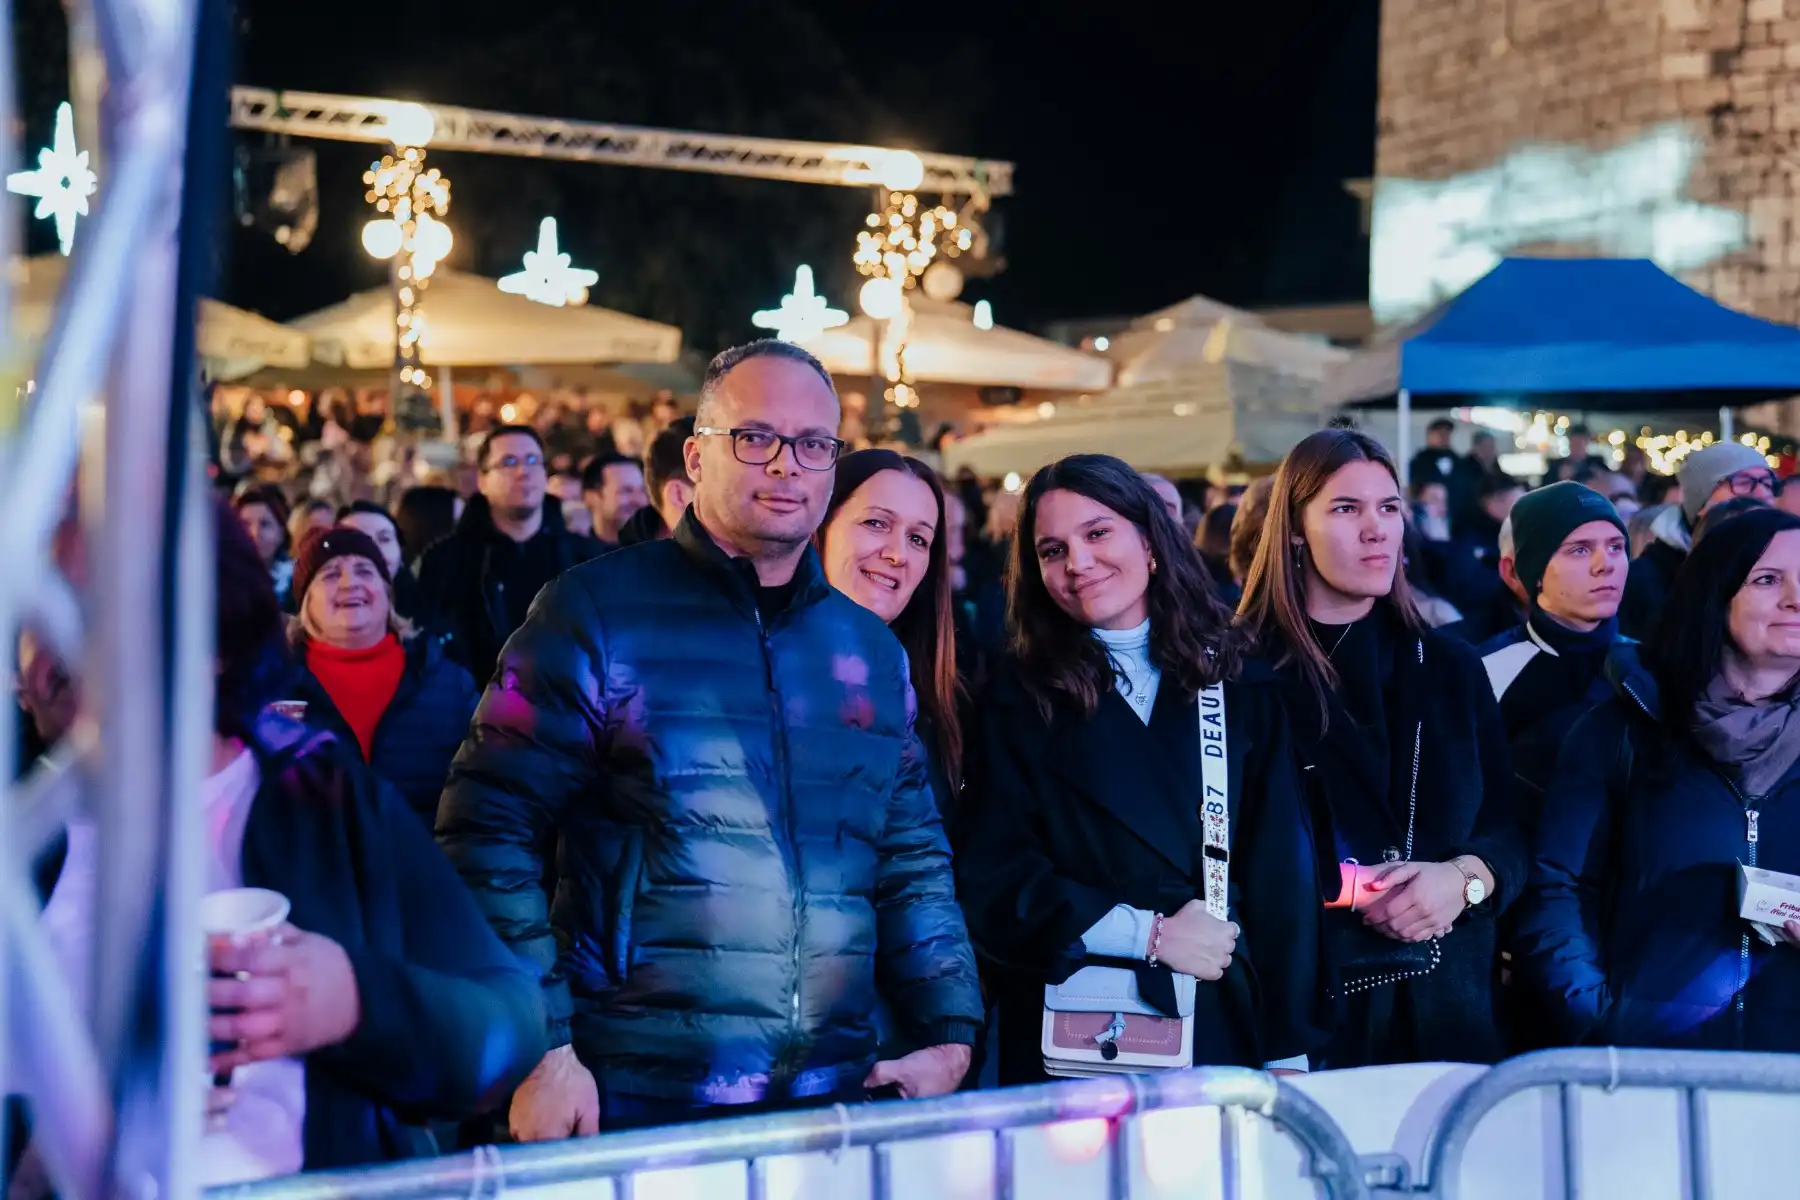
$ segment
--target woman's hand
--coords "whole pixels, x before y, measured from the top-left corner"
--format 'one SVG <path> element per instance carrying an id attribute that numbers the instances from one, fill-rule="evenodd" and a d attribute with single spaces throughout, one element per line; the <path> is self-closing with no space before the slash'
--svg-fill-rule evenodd
<path id="1" fill-rule="evenodd" d="M 1389 866 L 1365 887 L 1375 897 L 1362 908 L 1364 924 L 1384 935 L 1401 942 L 1420 942 L 1444 934 L 1467 907 L 1464 893 L 1467 881 L 1462 869 L 1453 863 L 1402 862 Z"/>
<path id="2" fill-rule="evenodd" d="M 1221 978 L 1230 966 L 1239 931 L 1235 924 L 1217 919 L 1210 915 L 1201 900 L 1189 900 L 1176 914 L 1165 917 L 1156 950 L 1159 964 L 1206 981 L 1215 981 Z"/>
<path id="3" fill-rule="evenodd" d="M 360 996 L 353 968 L 343 948 L 333 940 L 284 925 L 273 931 L 236 944 L 225 938 L 214 939 L 208 949 L 213 979 L 208 982 L 209 1039 L 234 1044 L 236 1049 L 212 1057 L 210 1068 L 216 1075 L 253 1062 L 301 1056 L 348 1039 L 361 1022 Z"/>
<path id="4" fill-rule="evenodd" d="M 1800 919 L 1787 920 L 1778 930 L 1782 940 L 1792 947 L 1800 948 Z"/>

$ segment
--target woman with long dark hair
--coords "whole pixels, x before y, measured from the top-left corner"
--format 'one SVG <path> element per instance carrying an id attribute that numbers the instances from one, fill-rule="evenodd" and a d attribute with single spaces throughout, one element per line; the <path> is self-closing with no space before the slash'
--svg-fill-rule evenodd
<path id="1" fill-rule="evenodd" d="M 887 449 L 867 449 L 844 455 L 838 462 L 832 495 L 816 541 L 828 582 L 887 623 L 908 654 L 919 711 L 918 730 L 933 759 L 940 810 L 948 822 L 962 777 L 962 749 L 951 574 L 948 560 L 944 494 L 936 473 L 922 462 Z"/>
<path id="2" fill-rule="evenodd" d="M 1471 648 L 1434 633 L 1421 621 L 1401 565 L 1406 511 L 1393 461 L 1379 443 L 1356 431 L 1333 429 L 1313 434 L 1291 450 L 1276 474 L 1264 528 L 1239 607 L 1240 624 L 1279 675 L 1304 769 L 1329 816 L 1346 886 L 1329 922 L 1340 1030 L 1324 1057 L 1331 1068 L 1414 1061 L 1492 1061 L 1501 1055 L 1492 1003 L 1497 951 L 1494 915 L 1509 905 L 1524 883 L 1525 855 L 1504 728 L 1482 663 Z"/>
<path id="3" fill-rule="evenodd" d="M 970 750 L 968 798 L 956 848 L 959 891 L 973 940 L 989 964 L 1000 1013 L 1000 1083 L 1043 1080 L 1046 1026 L 1062 1030 L 1050 993 L 1086 967 L 1107 963 L 1129 970 L 1125 1013 L 1192 1021 L 1192 1063 L 1300 1067 L 1325 1037 L 1319 862 L 1272 675 L 1247 670 L 1229 612 L 1215 600 L 1198 555 L 1155 493 L 1126 463 L 1106 455 L 1075 455 L 1038 471 L 1025 490 L 1009 567 L 1009 622 L 1014 648 L 982 706 L 982 730 Z"/>
<path id="4" fill-rule="evenodd" d="M 1738 865 L 1800 875 L 1800 517 L 1761 506 L 1710 527 L 1678 573 L 1654 634 L 1638 656 L 1629 642 L 1615 645 L 1607 669 L 1616 693 L 1574 726 L 1546 796 L 1529 891 L 1521 906 L 1515 964 L 1518 981 L 1546 1014 L 1560 1043 L 1800 1052 L 1800 922 L 1772 916 L 1756 925 L 1740 917 Z"/>

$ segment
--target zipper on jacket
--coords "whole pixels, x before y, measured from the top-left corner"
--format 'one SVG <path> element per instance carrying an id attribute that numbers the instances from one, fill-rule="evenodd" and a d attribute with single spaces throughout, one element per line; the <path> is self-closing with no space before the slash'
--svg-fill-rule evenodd
<path id="1" fill-rule="evenodd" d="M 1751 976 L 1751 933 L 1746 929 L 1740 934 L 1740 968 L 1737 988 L 1733 1004 L 1736 1046 L 1742 1048 L 1745 1036 L 1745 993 Z M 1760 814 L 1758 809 L 1751 807 L 1752 799 L 1746 796 L 1735 780 L 1720 776 L 1743 807 L 1745 822 L 1745 840 L 1747 865 L 1754 867 L 1758 865 L 1759 826 Z"/>
<path id="2" fill-rule="evenodd" d="M 788 731 L 780 695 L 775 678 L 770 632 L 758 607 L 756 619 L 765 672 L 765 681 L 775 733 L 776 769 L 782 792 L 782 810 L 787 857 L 791 879 L 793 929 L 790 962 L 792 977 L 789 1001 L 787 1042 L 774 1063 L 772 1082 L 785 1085 L 795 1069 L 790 1061 L 798 1049 L 801 1033 L 802 930 L 804 919 L 803 873 L 800 861 L 796 819 L 793 800 Z"/>

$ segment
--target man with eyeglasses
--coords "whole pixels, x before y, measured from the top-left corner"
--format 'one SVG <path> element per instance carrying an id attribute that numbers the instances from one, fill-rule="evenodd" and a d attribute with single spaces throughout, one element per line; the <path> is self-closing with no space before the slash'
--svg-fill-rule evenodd
<path id="1" fill-rule="evenodd" d="M 838 400 L 825 368 L 798 346 L 767 340 L 724 352 L 707 369 L 685 465 L 694 495 L 672 538 L 631 546 L 572 571 L 546 590 L 506 649 L 444 790 L 437 836 L 502 937 L 542 972 L 553 1049 L 511 1101 L 510 1128 L 519 1141 L 856 1100 L 879 1088 L 919 1097 L 953 1091 L 966 1070 L 982 1007 L 973 956 L 953 889 L 947 844 L 927 778 L 904 653 L 883 622 L 828 586 L 811 540 L 826 511 L 840 449 Z M 885 996 L 916 1052 L 880 1063 L 871 1013 Z M 541 848 L 558 844 L 554 907 L 546 903 Z"/>
<path id="2" fill-rule="evenodd" d="M 500 426 L 485 437 L 478 452 L 479 493 L 469 499 L 454 533 L 424 553 L 418 579 L 424 625 L 444 640 L 446 651 L 484 684 L 491 677 L 502 646 L 520 625 L 538 591 L 564 571 L 594 556 L 598 547 L 566 529 L 559 498 L 549 495 L 545 449 L 537 431 L 527 425 Z"/>
<path id="3" fill-rule="evenodd" d="M 1773 504 L 1779 486 L 1776 475 L 1760 451 L 1736 441 L 1721 442 L 1688 455 L 1677 470 L 1681 503 L 1669 505 L 1651 521 L 1652 542 L 1633 560 L 1619 616 L 1621 632 L 1638 641 L 1649 637 L 1665 604 L 1676 573 L 1691 551 L 1694 533 L 1702 517 L 1715 506 L 1737 497 Z"/>

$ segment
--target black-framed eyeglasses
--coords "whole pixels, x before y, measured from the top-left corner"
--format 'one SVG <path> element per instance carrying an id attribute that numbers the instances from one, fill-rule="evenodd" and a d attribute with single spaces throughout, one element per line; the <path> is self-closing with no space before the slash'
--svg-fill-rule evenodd
<path id="1" fill-rule="evenodd" d="M 1768 492 L 1771 496 L 1778 494 L 1781 484 L 1772 471 L 1748 470 L 1732 474 L 1722 481 L 1734 497 L 1746 497 L 1756 494 L 1759 490 Z"/>
<path id="2" fill-rule="evenodd" d="M 795 461 L 803 468 L 816 471 L 829 470 L 834 466 L 845 444 L 842 440 L 825 435 L 811 434 L 792 436 L 782 435 L 770 430 L 752 427 L 725 428 L 700 427 L 693 430 L 696 436 L 723 436 L 731 438 L 734 457 L 746 465 L 764 466 L 778 459 L 783 447 L 792 449 Z"/>

